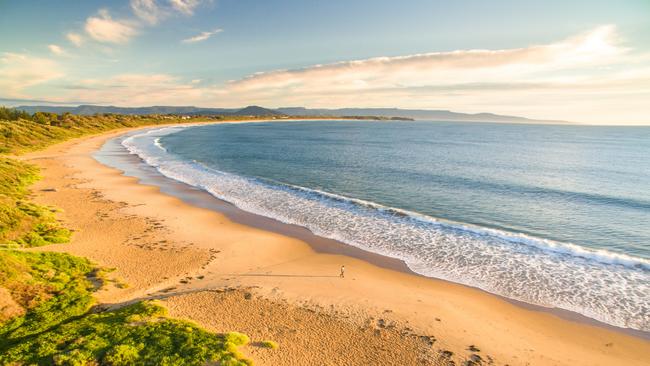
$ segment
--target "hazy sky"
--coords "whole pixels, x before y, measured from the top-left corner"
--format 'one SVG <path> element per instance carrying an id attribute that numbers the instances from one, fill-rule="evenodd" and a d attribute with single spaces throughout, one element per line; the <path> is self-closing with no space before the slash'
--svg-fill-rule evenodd
<path id="1" fill-rule="evenodd" d="M 489 112 L 539 118 L 613 124 L 650 124 L 650 0 L 548 0 L 544 1 L 430 0 L 222 0 L 22 1 L 0 0 L 0 105 L 56 103 L 67 104 L 107 104 L 125 106 L 168 105 L 194 105 L 208 107 L 237 107 L 254 104 L 270 107 L 302 106 L 313 107 L 388 107 L 442 109 L 464 112 Z"/>

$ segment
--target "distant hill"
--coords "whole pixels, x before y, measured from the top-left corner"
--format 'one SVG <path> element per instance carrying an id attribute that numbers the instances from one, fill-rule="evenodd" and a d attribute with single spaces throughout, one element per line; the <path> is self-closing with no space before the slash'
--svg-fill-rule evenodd
<path id="1" fill-rule="evenodd" d="M 68 112 L 73 114 L 88 115 L 110 113 L 114 114 L 137 115 L 157 114 L 162 115 L 170 114 L 179 115 L 222 115 L 245 116 L 279 116 L 283 115 L 294 116 L 373 116 L 390 118 L 395 117 L 411 118 L 417 120 L 455 121 L 472 122 L 531 123 L 546 123 L 565 124 L 571 122 L 552 120 L 537 120 L 516 116 L 500 115 L 489 113 L 482 113 L 472 114 L 453 112 L 446 110 L 430 110 L 387 108 L 352 108 L 330 109 L 312 109 L 301 107 L 293 107 L 270 109 L 258 106 L 250 106 L 243 108 L 203 108 L 191 106 L 166 106 L 132 107 L 101 106 L 93 105 L 80 105 L 78 106 L 25 106 L 15 107 L 30 113 L 34 113 L 38 111 L 58 113 Z"/>
<path id="2" fill-rule="evenodd" d="M 278 111 L 265 108 L 257 106 L 248 106 L 231 114 L 241 116 L 281 116 L 285 114 Z"/>
<path id="3" fill-rule="evenodd" d="M 426 110 L 410 109 L 388 108 L 352 108 L 330 109 L 309 109 L 301 107 L 290 107 L 286 108 L 278 108 L 277 111 L 290 116 L 301 116 L 305 115 L 316 116 L 369 116 L 392 117 L 401 117 L 412 118 L 416 120 L 456 121 L 475 122 L 496 122 L 519 123 L 558 123 L 560 124 L 571 123 L 566 121 L 546 120 L 536 120 L 523 117 L 482 113 L 472 114 L 453 112 L 446 110 Z"/>

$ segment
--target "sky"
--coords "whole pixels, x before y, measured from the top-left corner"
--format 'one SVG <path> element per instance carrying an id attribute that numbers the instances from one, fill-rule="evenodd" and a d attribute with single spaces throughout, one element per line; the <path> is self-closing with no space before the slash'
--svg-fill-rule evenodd
<path id="1" fill-rule="evenodd" d="M 234 108 L 258 104 L 269 108 L 299 106 L 315 108 L 366 107 L 388 107 L 449 110 L 468 113 L 490 112 L 540 119 L 557 119 L 594 124 L 650 124 L 650 0 L 490 0 L 213 0 L 29 1 L 0 0 L 0 105 L 48 104 L 57 105 L 93 104 L 126 106 L 185 105 Z"/>

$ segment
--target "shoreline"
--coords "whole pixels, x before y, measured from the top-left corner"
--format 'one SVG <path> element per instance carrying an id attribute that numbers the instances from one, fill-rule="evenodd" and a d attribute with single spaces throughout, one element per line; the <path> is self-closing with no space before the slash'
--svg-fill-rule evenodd
<path id="1" fill-rule="evenodd" d="M 510 298 L 484 290 L 480 288 L 439 278 L 425 276 L 414 271 L 403 260 L 365 250 L 334 239 L 323 237 L 313 233 L 307 228 L 299 225 L 285 223 L 275 219 L 246 211 L 227 201 L 218 198 L 204 190 L 173 179 L 165 176 L 149 165 L 136 155 L 132 154 L 117 141 L 125 138 L 125 134 L 108 139 L 103 146 L 92 155 L 95 159 L 106 166 L 122 171 L 124 175 L 138 179 L 138 183 L 158 187 L 162 193 L 171 195 L 190 205 L 215 211 L 225 215 L 230 220 L 239 224 L 271 232 L 303 241 L 318 253 L 326 254 L 341 255 L 358 259 L 385 269 L 393 270 L 414 276 L 461 286 L 494 296 L 520 307 L 530 310 L 550 313 L 566 320 L 592 325 L 641 338 L 650 341 L 650 332 L 629 328 L 618 327 L 589 317 L 573 311 L 555 307 L 547 307 Z"/>
<path id="2" fill-rule="evenodd" d="M 122 130 L 76 140 L 46 149 L 60 151 L 49 155 L 51 159 L 60 159 L 87 182 L 83 184 L 99 191 L 111 202 L 125 202 L 128 214 L 163 218 L 165 228 L 175 235 L 194 241 L 193 246 L 200 249 L 217 248 L 229 256 L 219 260 L 219 266 L 209 264 L 198 270 L 205 278 L 180 286 L 187 291 L 213 289 L 232 284 L 245 287 L 260 286 L 257 290 L 261 296 L 287 300 L 291 303 L 309 303 L 324 307 L 331 305 L 365 313 L 381 313 L 388 309 L 400 321 L 413 327 L 421 334 L 435 334 L 446 347 L 458 353 L 475 343 L 501 363 L 522 364 L 522 357 L 532 364 L 613 364 L 612 361 L 627 364 L 643 364 L 643 347 L 648 347 L 648 341 L 597 326 L 566 321 L 550 313 L 520 308 L 494 295 L 461 285 L 405 273 L 404 267 L 382 268 L 363 258 L 320 252 L 302 238 L 266 230 L 241 224 L 226 212 L 218 213 L 199 208 L 168 195 L 157 188 L 138 183 L 138 179 L 123 176 L 121 172 L 95 162 L 91 155 L 107 140 L 127 132 Z M 202 238 L 213 229 L 241 245 L 234 246 L 221 239 Z M 340 262 L 346 263 L 349 276 L 343 281 L 326 277 L 336 277 Z M 322 276 L 324 284 L 314 284 L 300 274 L 310 271 Z M 169 284 L 160 282 L 141 289 L 140 295 L 155 292 Z M 192 229 L 190 234 L 182 232 L 188 222 L 202 227 Z M 439 318 L 418 313 L 432 308 Z M 74 213 L 68 207 L 64 215 L 67 222 Z M 47 152 L 31 153 L 31 161 Z M 39 198 L 47 202 L 47 194 L 39 193 Z M 259 239 L 251 244 L 241 238 Z M 49 185 L 47 169 L 43 184 Z M 127 297 L 137 297 L 137 291 L 132 291 Z M 203 220 L 187 221 L 199 217 Z"/>

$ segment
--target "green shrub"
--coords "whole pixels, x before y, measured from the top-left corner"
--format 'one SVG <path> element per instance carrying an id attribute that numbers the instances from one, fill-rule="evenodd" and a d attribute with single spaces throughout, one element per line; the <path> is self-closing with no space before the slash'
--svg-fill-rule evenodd
<path id="1" fill-rule="evenodd" d="M 121 344 L 116 346 L 109 350 L 103 360 L 110 365 L 115 366 L 126 366 L 131 365 L 138 361 L 140 357 L 139 353 L 140 349 L 132 345 L 125 344 Z"/>
<path id="2" fill-rule="evenodd" d="M 259 343 L 260 346 L 265 348 L 276 349 L 279 347 L 278 343 L 270 340 L 266 340 Z"/>
<path id="3" fill-rule="evenodd" d="M 230 332 L 224 335 L 227 342 L 233 343 L 234 345 L 239 346 L 247 345 L 250 341 L 249 337 L 247 335 L 237 332 Z"/>

